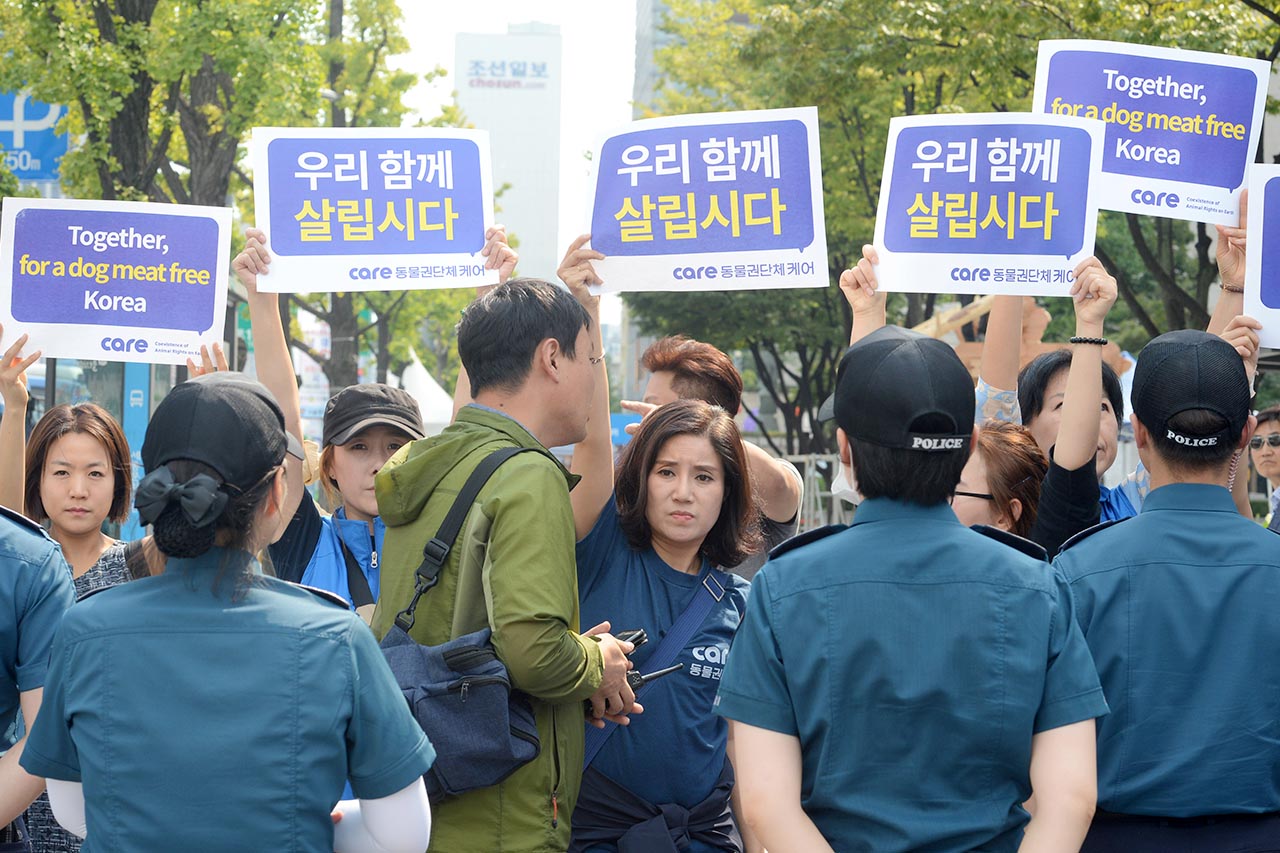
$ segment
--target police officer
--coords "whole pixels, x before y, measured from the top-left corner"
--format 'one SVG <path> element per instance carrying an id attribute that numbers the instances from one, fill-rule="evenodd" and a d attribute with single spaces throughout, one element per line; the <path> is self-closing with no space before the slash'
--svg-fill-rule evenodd
<path id="1" fill-rule="evenodd" d="M 28 772 L 46 777 L 55 818 L 98 850 L 388 850 L 420 853 L 428 844 L 429 810 L 421 778 L 435 754 L 404 700 L 370 631 L 341 600 L 260 574 L 254 556 L 279 533 L 285 489 L 284 456 L 302 454 L 297 440 L 285 432 L 282 411 L 264 387 L 238 374 L 212 373 L 179 385 L 159 405 L 148 427 L 141 455 L 147 474 L 139 485 L 135 504 L 167 560 L 164 574 L 94 593 L 68 611 L 53 647 L 44 703 L 20 762 Z M 360 804 L 344 804 L 336 835 L 330 813 L 349 777 Z"/>
<path id="2" fill-rule="evenodd" d="M 1249 382 L 1238 351 L 1222 339 L 1204 332 L 1185 330 L 1161 335 L 1143 349 L 1135 369 L 1132 398 L 1134 438 L 1142 461 L 1150 473 L 1152 489 L 1137 517 L 1086 531 L 1067 543 L 1055 563 L 1069 584 L 1077 618 L 1093 654 L 1112 713 L 1098 726 L 1098 812 L 1083 850 L 1089 851 L 1164 851 L 1275 850 L 1280 831 L 1280 625 L 1275 613 L 1280 597 L 1280 553 L 1274 533 L 1237 514 L 1227 485 L 1253 430 Z"/>
<path id="3" fill-rule="evenodd" d="M 28 729 L 39 713 L 53 639 L 64 612 L 74 601 L 71 573 L 58 547 L 36 524 L 6 508 L 0 506 L 0 748 L 6 750 L 0 758 L 0 849 L 24 850 L 26 838 L 19 817 L 44 788 L 44 780 L 27 774 L 18 764 L 27 738 L 17 739 L 19 709 Z"/>
<path id="4" fill-rule="evenodd" d="M 851 527 L 818 530 L 777 548 L 753 583 L 746 615 L 730 653 L 717 700 L 719 713 L 730 719 L 738 782 L 747 820 L 769 850 L 844 851 L 969 850 L 1004 851 L 1025 850 L 1071 850 L 1087 831 L 1094 787 L 1094 718 L 1107 712 L 1097 675 L 1062 589 L 1034 545 L 1000 533 L 1029 554 L 961 525 L 948 504 L 973 445 L 975 401 L 968 372 L 948 344 L 894 327 L 883 327 L 849 348 L 839 364 L 836 391 L 822 413 L 835 416 L 842 467 L 864 497 Z M 1034 791 L 1037 809 L 1030 821 L 1021 805 Z"/>

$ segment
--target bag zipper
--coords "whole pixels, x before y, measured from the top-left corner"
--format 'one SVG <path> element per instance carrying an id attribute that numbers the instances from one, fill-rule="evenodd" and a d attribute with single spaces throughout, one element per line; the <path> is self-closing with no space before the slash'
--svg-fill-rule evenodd
<path id="1" fill-rule="evenodd" d="M 460 697 L 463 702 L 467 701 L 467 694 L 469 689 L 472 685 L 481 686 L 492 684 L 508 684 L 507 679 L 497 676 L 479 676 L 475 677 L 467 677 L 448 686 L 448 692 L 460 692 Z"/>

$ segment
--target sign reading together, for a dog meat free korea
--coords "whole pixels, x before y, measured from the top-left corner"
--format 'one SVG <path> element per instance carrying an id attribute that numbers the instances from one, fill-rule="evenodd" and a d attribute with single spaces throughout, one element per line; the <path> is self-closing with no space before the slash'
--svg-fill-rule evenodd
<path id="1" fill-rule="evenodd" d="M 1034 100 L 1036 111 L 1058 116 L 1095 118 L 1107 124 L 1102 166 L 1104 180 L 1097 189 L 1100 208 L 1233 226 L 1238 222 L 1240 192 L 1246 187 L 1248 166 L 1253 162 L 1265 105 L 1271 66 L 1265 61 L 1201 52 L 1090 40 L 1053 40 L 1040 42 Z"/>
<path id="2" fill-rule="evenodd" d="M 136 362 L 182 364 L 189 356 L 198 358 L 200 345 L 222 341 L 230 249 L 231 210 L 226 208 L 129 202 L 5 198 L 0 236 L 0 269 L 9 280 L 0 297 L 0 318 L 7 342 L 24 333 L 30 334 L 29 350 L 39 349 L 49 357 Z"/>

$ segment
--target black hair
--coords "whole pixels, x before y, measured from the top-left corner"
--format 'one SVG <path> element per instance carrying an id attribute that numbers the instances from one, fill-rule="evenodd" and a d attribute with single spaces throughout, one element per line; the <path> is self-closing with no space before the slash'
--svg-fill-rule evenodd
<path id="1" fill-rule="evenodd" d="M 1257 427 L 1266 423 L 1276 421 L 1280 421 L 1280 406 L 1273 406 L 1260 410 L 1257 414 Z"/>
<path id="2" fill-rule="evenodd" d="M 1170 418 L 1164 428 L 1147 425 L 1153 446 L 1160 458 L 1176 471 L 1195 472 L 1218 467 L 1231 458 L 1236 451 L 1239 435 L 1230 436 L 1211 445 L 1205 446 L 1189 446 L 1169 438 L 1167 433 L 1171 430 L 1177 433 L 1194 438 L 1212 436 L 1227 429 L 1229 423 L 1222 416 L 1205 409 L 1190 409 L 1179 413 Z"/>
<path id="3" fill-rule="evenodd" d="M 457 328 L 459 356 L 469 375 L 473 399 L 486 389 L 495 388 L 510 391 L 518 389 L 528 376 L 535 352 L 542 341 L 553 337 L 567 357 L 575 358 L 576 339 L 583 328 L 590 328 L 590 318 L 585 309 L 566 289 L 538 279 L 522 278 L 511 280 L 472 302 L 465 310 Z"/>
<path id="4" fill-rule="evenodd" d="M 952 498 L 970 454 L 970 441 L 966 440 L 960 449 L 940 451 L 915 450 L 883 447 L 849 436 L 852 467 L 859 491 L 866 498 L 885 498 L 927 506 L 932 506 L 946 502 Z M 937 424 L 935 429 L 925 422 L 926 418 L 920 418 L 911 424 L 913 431 L 942 433 L 955 431 L 949 421 Z"/>
<path id="5" fill-rule="evenodd" d="M 192 460 L 173 460 L 164 465 L 172 472 L 176 482 L 183 483 L 200 474 L 211 476 L 230 497 L 222 512 L 214 523 L 201 527 L 194 527 L 178 501 L 172 501 L 159 515 L 152 526 L 155 547 L 168 558 L 192 558 L 207 553 L 215 544 L 222 533 L 222 545 L 232 553 L 249 550 L 257 511 L 269 494 L 277 468 L 273 468 L 256 483 L 242 492 L 223 482 L 222 478 L 211 466 Z M 251 561 L 236 564 L 238 587 L 251 573 Z M 229 566 L 224 565 L 214 582 L 215 590 Z"/>
<path id="6" fill-rule="evenodd" d="M 1058 373 L 1069 369 L 1073 356 L 1069 349 L 1059 349 L 1038 356 L 1022 368 L 1017 377 L 1017 395 L 1023 423 L 1027 424 L 1042 412 L 1045 402 L 1045 393 L 1049 384 Z M 1123 426 L 1124 412 L 1123 394 L 1118 376 L 1113 368 L 1104 361 L 1102 365 L 1102 381 L 1104 394 L 1109 400 L 1118 426 Z"/>

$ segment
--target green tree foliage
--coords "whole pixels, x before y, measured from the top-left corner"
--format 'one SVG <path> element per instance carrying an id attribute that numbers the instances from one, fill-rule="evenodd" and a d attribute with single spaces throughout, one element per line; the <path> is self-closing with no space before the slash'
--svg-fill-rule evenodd
<path id="1" fill-rule="evenodd" d="M 811 410 L 830 385 L 830 358 L 847 339 L 849 316 L 834 284 L 840 272 L 858 259 L 861 245 L 872 241 L 889 120 L 891 116 L 931 113 L 1030 110 L 1038 40 L 1052 38 L 1096 38 L 1275 59 L 1280 53 L 1280 13 L 1252 0 L 1120 0 L 1106 5 L 1088 0 L 812 0 L 670 0 L 667 28 L 675 38 L 657 57 L 665 84 L 648 110 L 652 115 L 816 104 L 819 115 L 831 287 L 827 289 L 699 296 L 636 294 L 626 298 L 648 332 L 685 331 L 722 346 L 752 351 L 762 384 L 788 418 Z M 1135 350 L 1149 337 L 1167 329 L 1204 326 L 1215 269 L 1207 229 L 1184 222 L 1107 213 L 1099 221 L 1099 256 L 1118 274 L 1123 300 L 1113 313 L 1118 339 Z M 913 326 L 932 314 L 933 296 L 893 294 L 889 304 L 891 321 Z M 711 310 L 702 331 L 693 331 L 689 318 Z M 806 449 L 793 438 L 794 423 L 787 421 L 788 450 Z M 831 443 L 817 436 L 811 446 L 816 450 Z"/>

